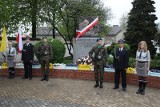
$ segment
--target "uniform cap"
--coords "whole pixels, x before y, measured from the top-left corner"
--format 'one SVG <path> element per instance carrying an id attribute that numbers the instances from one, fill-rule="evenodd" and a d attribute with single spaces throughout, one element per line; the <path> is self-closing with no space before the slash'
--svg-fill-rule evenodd
<path id="1" fill-rule="evenodd" d="M 118 40 L 118 43 L 124 43 L 126 42 L 122 39 Z"/>
<path id="2" fill-rule="evenodd" d="M 47 37 L 45 36 L 43 37 L 41 38 L 43 39 L 47 39 Z"/>
<path id="3" fill-rule="evenodd" d="M 98 38 L 97 41 L 97 42 L 101 40 L 102 40 L 102 38 Z"/>

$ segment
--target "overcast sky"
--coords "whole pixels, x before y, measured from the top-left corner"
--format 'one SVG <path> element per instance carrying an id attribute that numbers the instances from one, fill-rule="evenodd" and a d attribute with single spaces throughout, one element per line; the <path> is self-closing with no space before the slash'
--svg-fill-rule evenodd
<path id="1" fill-rule="evenodd" d="M 112 20 L 109 21 L 109 24 L 114 25 L 119 25 L 120 18 L 121 18 L 123 14 L 130 12 L 130 11 L 132 7 L 131 1 L 132 2 L 134 1 L 132 0 L 101 0 L 104 4 L 104 6 L 109 7 L 111 8 L 113 16 Z M 156 9 L 156 15 L 158 18 L 158 20 L 156 22 L 160 23 L 160 0 L 153 0 L 155 1 L 155 5 L 154 5 Z"/>

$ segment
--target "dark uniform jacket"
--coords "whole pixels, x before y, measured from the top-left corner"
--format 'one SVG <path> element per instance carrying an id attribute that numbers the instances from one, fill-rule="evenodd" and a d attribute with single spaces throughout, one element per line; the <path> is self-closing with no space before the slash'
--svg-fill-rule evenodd
<path id="1" fill-rule="evenodd" d="M 129 60 L 128 50 L 124 48 L 123 49 L 121 52 L 119 49 L 119 48 L 115 50 L 114 54 L 114 58 L 113 65 L 115 69 L 125 70 L 123 69 L 128 68 L 128 64 Z"/>
<path id="2" fill-rule="evenodd" d="M 23 44 L 22 56 L 21 60 L 22 58 L 23 62 L 27 62 L 32 60 L 33 62 L 34 54 L 34 49 L 33 51 L 34 46 L 30 43 L 29 42 L 28 46 L 27 43 Z"/>
<path id="3" fill-rule="evenodd" d="M 89 52 L 89 56 L 93 61 L 95 64 L 105 64 L 107 53 L 105 48 L 103 47 L 105 46 L 100 45 L 102 46 L 97 45 L 93 47 Z"/>

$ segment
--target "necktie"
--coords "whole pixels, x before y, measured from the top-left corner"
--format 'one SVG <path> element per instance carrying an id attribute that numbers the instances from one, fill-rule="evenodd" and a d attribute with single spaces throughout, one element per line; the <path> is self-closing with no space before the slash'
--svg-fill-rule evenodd
<path id="1" fill-rule="evenodd" d="M 142 53 L 142 52 L 141 50 L 139 57 L 139 59 L 141 59 Z"/>
<path id="2" fill-rule="evenodd" d="M 9 48 L 9 53 L 10 55 L 11 48 Z"/>

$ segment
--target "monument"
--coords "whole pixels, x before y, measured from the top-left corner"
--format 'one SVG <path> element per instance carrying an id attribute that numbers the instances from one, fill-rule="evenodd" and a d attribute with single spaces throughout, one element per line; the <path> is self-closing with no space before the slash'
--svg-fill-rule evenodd
<path id="1" fill-rule="evenodd" d="M 96 39 L 100 37 L 98 37 L 99 27 L 100 26 L 96 25 L 94 26 L 88 31 L 79 38 L 78 38 L 76 42 L 73 43 L 73 63 L 77 63 L 75 62 L 80 58 L 87 56 L 88 56 L 88 53 L 93 46 L 97 44 L 96 40 L 98 40 Z M 92 21 L 97 17 L 95 16 L 89 17 L 85 17 L 83 16 L 79 18 L 79 25 L 77 29 L 80 30 L 82 30 L 91 23 L 92 23 Z"/>
<path id="2" fill-rule="evenodd" d="M 77 63 L 76 62 L 78 59 L 83 57 L 84 56 L 88 56 L 88 53 L 93 46 L 97 44 L 96 40 L 98 40 L 96 39 L 100 37 L 94 36 L 90 37 L 82 37 L 77 40 L 77 42 L 74 42 L 73 47 L 73 63 Z"/>

